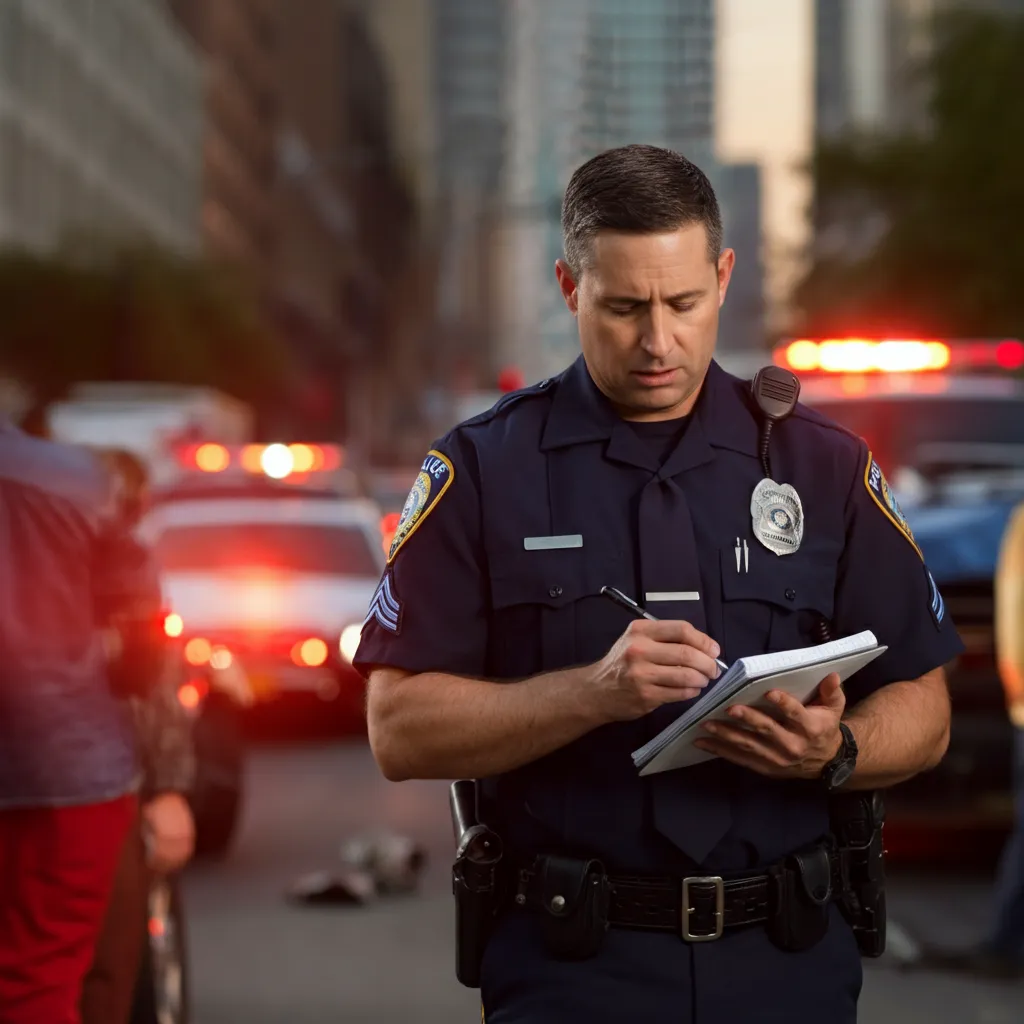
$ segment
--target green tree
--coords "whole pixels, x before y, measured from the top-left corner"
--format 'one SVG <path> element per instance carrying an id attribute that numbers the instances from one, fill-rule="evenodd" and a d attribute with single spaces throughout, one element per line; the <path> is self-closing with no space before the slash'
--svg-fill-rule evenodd
<path id="1" fill-rule="evenodd" d="M 925 69 L 929 97 L 927 133 L 903 137 L 853 137 L 817 146 L 813 164 L 818 224 L 832 224 L 833 238 L 860 238 L 843 251 L 817 255 L 796 294 L 807 333 L 916 332 L 975 337 L 1024 336 L 1024 19 L 954 9 L 935 21 L 935 47 Z"/>
<path id="2" fill-rule="evenodd" d="M 0 376 L 12 377 L 30 388 L 40 406 L 63 396 L 71 385 L 83 381 L 133 380 L 208 385 L 264 408 L 287 397 L 295 376 L 292 362 L 276 335 L 267 326 L 256 301 L 237 276 L 208 264 L 150 248 L 100 248 L 92 245 L 46 256 L 13 251 L 0 254 Z"/>

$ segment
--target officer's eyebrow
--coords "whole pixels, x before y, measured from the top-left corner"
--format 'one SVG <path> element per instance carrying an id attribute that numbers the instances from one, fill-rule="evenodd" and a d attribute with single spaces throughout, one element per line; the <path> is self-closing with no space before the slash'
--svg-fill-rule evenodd
<path id="1" fill-rule="evenodd" d="M 665 301 L 670 304 L 681 304 L 701 299 L 706 293 L 706 289 L 691 289 L 668 297 Z M 612 295 L 604 297 L 603 301 L 609 304 L 649 305 L 650 300 L 628 295 Z"/>

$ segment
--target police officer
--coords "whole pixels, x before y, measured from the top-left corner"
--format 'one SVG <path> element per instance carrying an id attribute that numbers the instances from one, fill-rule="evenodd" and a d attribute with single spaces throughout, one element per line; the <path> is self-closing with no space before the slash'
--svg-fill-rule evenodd
<path id="1" fill-rule="evenodd" d="M 713 362 L 718 323 L 735 256 L 724 248 L 717 200 L 706 175 L 679 154 L 645 145 L 601 153 L 574 172 L 563 200 L 564 258 L 555 265 L 559 288 L 578 325 L 583 355 L 559 376 L 503 398 L 491 411 L 458 426 L 431 449 L 409 496 L 355 658 L 368 677 L 369 732 L 374 755 L 388 779 L 472 777 L 481 818 L 502 838 L 509 893 L 483 954 L 480 988 L 488 1024 L 646 1021 L 845 1022 L 854 1021 L 862 974 L 854 935 L 833 901 L 826 837 L 830 789 L 887 787 L 936 764 L 947 748 L 949 707 L 942 666 L 961 649 L 952 623 L 881 471 L 862 442 L 803 406 L 776 424 L 764 459 L 761 422 L 749 388 Z M 629 756 L 715 683 L 717 661 L 818 643 L 825 627 L 838 637 L 870 628 L 889 651 L 841 686 L 828 676 L 809 707 L 779 694 L 774 717 L 745 707 L 701 743 L 717 757 L 701 765 L 640 778 Z M 614 586 L 648 608 L 658 621 L 638 620 L 600 592 Z M 774 480 L 765 506 L 766 461 Z"/>

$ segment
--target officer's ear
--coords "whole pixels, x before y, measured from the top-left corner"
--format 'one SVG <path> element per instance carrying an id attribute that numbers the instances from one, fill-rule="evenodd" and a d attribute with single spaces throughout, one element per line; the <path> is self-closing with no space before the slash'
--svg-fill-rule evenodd
<path id="1" fill-rule="evenodd" d="M 717 264 L 717 270 L 719 293 L 719 306 L 721 307 L 725 300 L 735 263 L 735 251 L 732 249 L 724 249 L 718 259 Z"/>
<path id="2" fill-rule="evenodd" d="M 578 312 L 578 292 L 575 277 L 567 263 L 561 259 L 557 259 L 555 265 L 555 273 L 557 281 L 565 302 L 571 313 L 576 316 Z"/>

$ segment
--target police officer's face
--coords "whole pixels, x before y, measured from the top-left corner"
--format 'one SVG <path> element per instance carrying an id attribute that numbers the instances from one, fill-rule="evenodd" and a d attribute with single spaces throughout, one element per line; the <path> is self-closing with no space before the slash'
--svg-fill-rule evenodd
<path id="1" fill-rule="evenodd" d="M 663 234 L 599 233 L 593 240 L 588 261 L 576 277 L 562 260 L 556 265 L 556 274 L 566 303 L 577 319 L 583 354 L 592 378 L 625 419 L 659 421 L 684 415 L 692 409 L 715 347 L 720 307 L 724 300 L 734 261 L 733 250 L 725 250 L 716 263 L 709 259 L 705 227 L 697 223 Z"/>

